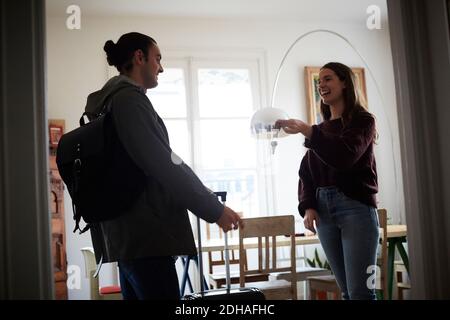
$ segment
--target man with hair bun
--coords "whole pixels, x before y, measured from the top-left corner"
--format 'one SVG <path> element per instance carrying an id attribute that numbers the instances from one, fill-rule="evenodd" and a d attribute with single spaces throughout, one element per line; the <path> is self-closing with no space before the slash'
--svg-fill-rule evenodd
<path id="1" fill-rule="evenodd" d="M 187 210 L 210 223 L 217 223 L 225 232 L 243 225 L 236 212 L 220 203 L 215 195 L 203 185 L 194 172 L 184 163 L 175 163 L 171 160 L 172 152 L 167 131 L 163 121 L 154 109 L 145 91 L 158 86 L 158 74 L 163 72 L 161 52 L 155 40 L 148 36 L 137 32 L 131 32 L 121 36 L 116 44 L 111 40 L 106 41 L 104 47 L 109 65 L 114 65 L 121 74 L 110 79 L 101 90 L 89 94 L 86 109 L 91 119 L 98 115 L 105 106 L 112 114 L 113 123 L 118 137 L 132 160 L 146 174 L 146 187 L 132 207 L 116 219 L 91 225 L 91 235 L 97 259 L 103 262 L 118 262 L 123 299 L 180 299 L 178 279 L 175 268 L 175 256 L 197 254 Z"/>

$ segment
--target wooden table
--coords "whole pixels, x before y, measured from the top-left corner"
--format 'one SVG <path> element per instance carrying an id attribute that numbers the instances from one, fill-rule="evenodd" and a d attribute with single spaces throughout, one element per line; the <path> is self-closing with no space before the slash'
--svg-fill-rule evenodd
<path id="1" fill-rule="evenodd" d="M 224 239 L 209 239 L 211 240 L 202 241 L 202 252 L 220 251 L 224 250 Z M 387 225 L 387 235 L 388 239 L 396 239 L 406 237 L 406 225 Z M 318 235 L 306 236 L 303 235 L 296 237 L 296 245 L 300 245 L 319 244 L 320 242 L 317 236 Z M 230 250 L 239 250 L 239 238 L 232 238 L 228 240 L 228 246 Z M 256 239 L 246 239 L 244 243 L 246 249 L 257 248 L 258 244 Z M 277 239 L 277 246 L 290 246 L 290 241 L 288 237 L 284 239 Z"/>
<path id="2" fill-rule="evenodd" d="M 407 254 L 403 247 L 402 242 L 406 241 L 407 230 L 406 225 L 387 225 L 388 251 L 388 291 L 389 295 L 388 299 L 392 299 L 392 292 L 394 268 L 395 248 L 397 248 L 408 272 L 409 272 L 409 263 Z M 202 241 L 202 252 L 223 251 L 224 249 L 224 239 L 209 239 L 211 240 Z M 296 237 L 295 245 L 300 245 L 321 244 L 317 236 L 318 235 L 305 236 L 304 235 Z M 228 246 L 230 250 L 239 250 L 239 238 L 232 238 L 228 240 Z M 257 239 L 245 239 L 244 244 L 245 248 L 248 249 L 257 248 L 258 244 Z M 283 238 L 277 238 L 277 246 L 281 247 L 290 245 L 290 241 L 288 237 Z M 189 279 L 186 272 L 187 278 L 183 277 L 182 283 L 183 291 L 184 293 L 184 285 Z"/>
<path id="3" fill-rule="evenodd" d="M 395 249 L 397 248 L 401 258 L 408 273 L 409 273 L 409 261 L 408 256 L 404 248 L 402 243 L 406 242 L 407 230 L 406 225 L 388 225 L 387 228 L 388 253 L 387 264 L 388 295 L 387 299 L 391 300 L 392 298 L 393 285 L 394 271 Z M 312 242 L 312 237 L 308 237 L 308 239 L 298 239 L 297 242 L 303 244 L 304 241 L 308 244 L 313 243 L 319 243 L 318 238 L 316 242 Z M 273 279 L 287 279 L 287 274 L 281 274 Z"/>
<path id="4" fill-rule="evenodd" d="M 388 282 L 388 299 L 391 300 L 392 298 L 393 283 L 394 271 L 395 249 L 397 248 L 404 265 L 409 275 L 409 261 L 408 256 L 403 246 L 403 242 L 406 242 L 407 230 L 406 225 L 387 225 L 388 249 L 388 261 L 387 265 L 388 271 L 387 270 Z"/>
<path id="5" fill-rule="evenodd" d="M 202 252 L 220 251 L 224 250 L 224 239 L 211 239 L 206 241 L 202 241 Z M 296 237 L 296 245 L 320 244 L 319 240 L 317 236 L 313 235 L 314 236 L 300 236 Z M 251 249 L 258 248 L 258 243 L 256 238 L 249 239 L 245 239 L 244 243 L 245 249 Z M 232 238 L 228 240 L 228 246 L 229 250 L 239 250 L 239 238 Z M 289 237 L 277 237 L 277 247 L 290 246 L 290 241 Z"/>

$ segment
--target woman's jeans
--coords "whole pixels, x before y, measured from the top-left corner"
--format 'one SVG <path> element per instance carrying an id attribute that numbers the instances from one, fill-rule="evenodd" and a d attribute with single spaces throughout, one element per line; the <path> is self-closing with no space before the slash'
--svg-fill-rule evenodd
<path id="1" fill-rule="evenodd" d="M 376 269 L 377 248 L 379 241 L 379 228 L 378 216 L 376 208 L 361 203 L 346 196 L 335 187 L 317 188 L 316 196 L 318 203 L 318 210 L 319 220 L 317 226 L 318 236 L 341 291 L 344 299 L 357 299 L 372 300 L 376 299 L 374 280 L 374 273 Z"/>

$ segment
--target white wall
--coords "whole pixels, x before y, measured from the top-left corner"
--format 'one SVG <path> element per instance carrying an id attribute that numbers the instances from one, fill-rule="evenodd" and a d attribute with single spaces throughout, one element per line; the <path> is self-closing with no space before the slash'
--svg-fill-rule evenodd
<path id="1" fill-rule="evenodd" d="M 82 16 L 81 30 L 68 30 L 65 26 L 65 11 L 58 16 L 49 16 L 47 22 L 48 117 L 65 119 L 67 131 L 77 127 L 79 118 L 85 105 L 87 95 L 103 85 L 107 76 L 107 69 L 102 45 L 109 39 L 116 41 L 121 34 L 132 31 L 142 32 L 154 37 L 159 44 L 164 58 L 164 51 L 178 49 L 206 49 L 247 50 L 252 49 L 265 50 L 267 59 L 266 64 L 265 85 L 267 105 L 269 105 L 272 87 L 278 66 L 287 48 L 301 33 L 319 28 L 333 30 L 347 38 L 366 60 L 380 88 L 383 104 L 376 90 L 375 84 L 366 68 L 366 74 L 369 108 L 377 117 L 379 139 L 376 150 L 379 178 L 379 206 L 387 208 L 392 223 L 405 223 L 399 148 L 393 73 L 388 27 L 385 23 L 380 30 L 369 31 L 364 24 L 335 24 L 327 22 L 318 22 L 314 24 L 304 24 L 299 22 L 232 20 L 195 20 L 140 18 L 111 18 Z M 303 75 L 304 66 L 320 66 L 329 61 L 339 61 L 351 66 L 364 67 L 362 61 L 344 41 L 328 34 L 313 34 L 296 45 L 287 60 L 280 77 L 275 105 L 284 109 L 291 117 L 307 120 Z M 297 214 L 297 173 L 301 157 L 305 153 L 301 136 L 291 136 L 280 140 L 275 159 L 275 198 L 276 212 Z M 90 236 L 72 234 L 73 225 L 69 195 L 65 196 L 68 263 L 84 268 L 79 248 L 90 244 Z M 69 299 L 88 299 L 87 283 L 83 276 L 81 290 L 69 290 Z"/>

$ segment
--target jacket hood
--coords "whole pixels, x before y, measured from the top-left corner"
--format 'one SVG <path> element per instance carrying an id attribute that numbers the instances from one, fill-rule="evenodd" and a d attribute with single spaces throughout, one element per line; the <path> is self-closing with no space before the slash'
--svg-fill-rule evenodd
<path id="1" fill-rule="evenodd" d="M 88 95 L 85 110 L 91 121 L 91 116 L 96 117 L 103 109 L 107 100 L 115 93 L 123 88 L 130 87 L 137 87 L 140 91 L 145 91 L 145 89 L 141 88 L 138 84 L 134 83 L 131 79 L 123 75 L 118 75 L 108 80 L 106 84 L 99 90 L 92 93 Z"/>

